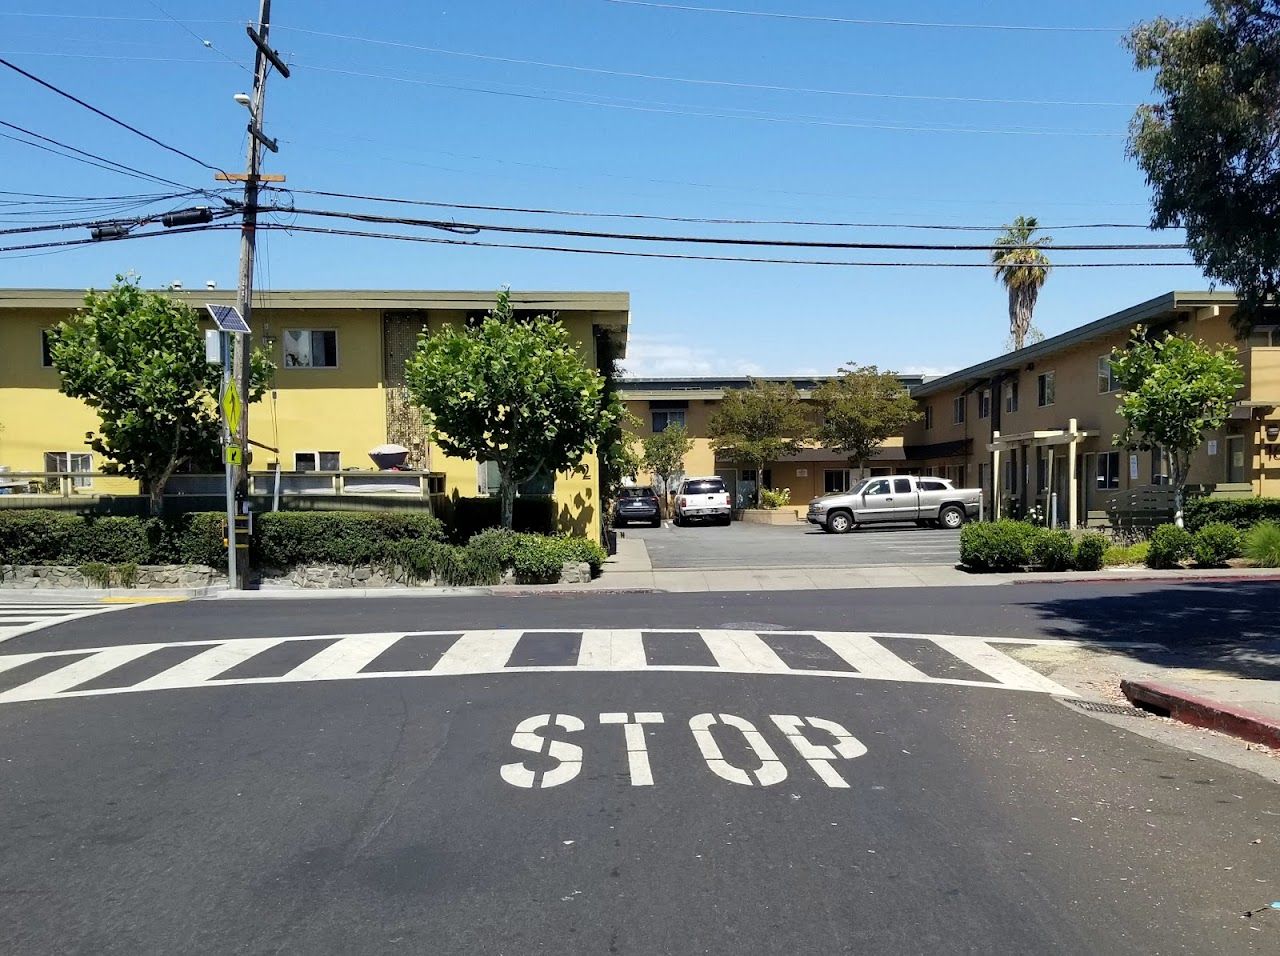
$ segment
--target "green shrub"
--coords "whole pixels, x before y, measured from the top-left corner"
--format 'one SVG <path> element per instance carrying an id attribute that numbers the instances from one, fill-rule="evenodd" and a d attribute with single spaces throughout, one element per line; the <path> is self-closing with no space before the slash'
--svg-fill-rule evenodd
<path id="1" fill-rule="evenodd" d="M 521 535 L 515 546 L 513 567 L 518 580 L 527 583 L 546 583 L 558 580 L 565 560 L 565 549 L 562 544 L 563 539 L 536 535 Z"/>
<path id="2" fill-rule="evenodd" d="M 80 519 L 50 510 L 5 510 L 0 513 L 0 564 L 36 564 L 49 563 L 50 558 L 61 555 L 65 549 L 65 543 L 72 522 Z"/>
<path id="3" fill-rule="evenodd" d="M 1031 547 L 1036 528 L 1021 521 L 1002 520 L 989 523 L 970 523 L 963 526 L 960 539 L 960 556 L 962 564 L 976 572 L 1002 572 L 1019 570 L 1031 562 Z"/>
<path id="4" fill-rule="evenodd" d="M 1127 546 L 1111 546 L 1106 548 L 1103 557 L 1103 564 L 1109 567 L 1116 566 L 1145 564 L 1150 545 L 1149 541 L 1143 541 Z"/>
<path id="5" fill-rule="evenodd" d="M 255 530 L 252 543 L 254 563 L 258 566 L 283 569 L 309 564 L 351 565 L 384 563 L 393 556 L 393 542 L 408 540 L 438 541 L 444 539 L 441 522 L 430 514 L 419 512 L 339 512 L 311 511 L 266 513 L 255 516 Z"/>
<path id="6" fill-rule="evenodd" d="M 1167 569 L 1176 567 L 1190 554 L 1192 538 L 1189 532 L 1172 524 L 1157 526 L 1152 536 L 1146 558 L 1147 566 L 1154 569 Z"/>
<path id="7" fill-rule="evenodd" d="M 408 539 L 390 542 L 385 557 L 376 563 L 389 572 L 399 571 L 405 582 L 426 581 L 435 573 L 440 549 L 448 546 L 434 540 L 424 539 Z"/>
<path id="8" fill-rule="evenodd" d="M 87 562 L 79 566 L 79 569 L 90 585 L 100 588 L 109 588 L 111 584 L 111 566 L 101 562 Z"/>
<path id="9" fill-rule="evenodd" d="M 131 562 L 127 562 L 116 566 L 114 569 L 116 583 L 121 587 L 130 588 L 135 588 L 138 582 L 139 574 L 138 564 Z"/>
<path id="10" fill-rule="evenodd" d="M 1074 563 L 1077 571 L 1096 571 L 1102 567 L 1103 559 L 1107 549 L 1107 540 L 1105 535 L 1099 534 L 1095 531 L 1091 531 L 1086 534 L 1081 535 L 1079 541 L 1075 542 Z"/>
<path id="11" fill-rule="evenodd" d="M 565 537 L 560 539 L 562 543 L 564 561 L 584 562 L 591 566 L 592 576 L 598 576 L 608 556 L 604 548 L 596 542 L 585 538 L 575 537 Z"/>
<path id="12" fill-rule="evenodd" d="M 791 493 L 789 488 L 775 490 L 771 489 L 760 489 L 759 493 L 761 506 L 766 509 L 775 509 L 786 506 L 790 504 Z"/>
<path id="13" fill-rule="evenodd" d="M 1191 554 L 1197 564 L 1206 567 L 1223 566 L 1228 560 L 1239 555 L 1242 541 L 1242 533 L 1229 524 L 1215 522 L 1203 525 L 1193 536 L 1191 547 Z"/>
<path id="14" fill-rule="evenodd" d="M 1243 531 L 1262 521 L 1280 522 L 1280 498 L 1249 497 L 1233 498 L 1215 498 L 1201 497 L 1189 501 L 1184 508 L 1184 521 L 1188 530 L 1194 532 L 1209 523 L 1225 523 Z"/>
<path id="15" fill-rule="evenodd" d="M 496 584 L 501 580 L 502 567 L 496 561 L 492 550 L 484 548 L 472 549 L 468 546 L 442 544 L 436 547 L 434 562 L 434 572 L 437 583 L 449 586 L 471 586 Z"/>
<path id="16" fill-rule="evenodd" d="M 1266 568 L 1280 567 L 1280 523 L 1273 521 L 1264 521 L 1256 525 L 1245 534 L 1243 545 L 1243 553 L 1253 565 Z"/>
<path id="17" fill-rule="evenodd" d="M 1052 530 L 1044 528 L 1037 528 L 1031 539 L 1030 556 L 1032 565 L 1047 571 L 1064 571 L 1072 569 L 1075 562 L 1075 544 L 1070 532 L 1063 530 Z"/>

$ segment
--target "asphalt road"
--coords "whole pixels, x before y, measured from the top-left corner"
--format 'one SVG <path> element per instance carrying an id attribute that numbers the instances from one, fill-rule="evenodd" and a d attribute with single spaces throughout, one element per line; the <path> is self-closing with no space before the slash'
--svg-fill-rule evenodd
<path id="1" fill-rule="evenodd" d="M 1249 627 L 1274 636 L 1275 585 L 1178 587 L 1064 586 L 939 590 L 452 599 L 216 601 L 146 607 L 80 618 L 0 642 L 0 673 L 6 845 L 0 857 L 0 951 L 8 953 L 1027 953 L 1273 953 L 1280 941 L 1280 920 L 1241 920 L 1240 913 L 1276 898 L 1277 788 L 1259 778 L 1095 721 L 979 654 L 980 641 L 846 636 L 859 669 L 840 671 L 814 634 L 866 632 L 1053 639 L 1069 634 L 1116 640 L 1200 641 Z M 61 699 L 44 655 L 67 650 L 68 668 L 134 652 L 139 641 L 166 645 L 89 679 Z M 220 680 L 172 678 L 185 665 L 237 649 L 230 639 L 257 641 Z M 788 665 L 777 671 L 745 642 L 758 639 Z M 369 657 L 385 679 L 340 671 Z M 28 701 L 11 695 L 42 680 L 46 693 Z M 790 718 L 816 718 L 797 743 Z M 591 648 L 600 669 L 578 670 Z"/>
<path id="2" fill-rule="evenodd" d="M 959 532 L 897 524 L 864 527 L 844 535 L 827 534 L 814 525 L 802 524 L 775 526 L 736 522 L 729 526 L 698 524 L 679 528 L 666 523 L 660 528 L 626 527 L 626 535 L 644 540 L 655 569 L 718 568 L 828 568 L 885 565 L 956 565 L 959 558 Z"/>

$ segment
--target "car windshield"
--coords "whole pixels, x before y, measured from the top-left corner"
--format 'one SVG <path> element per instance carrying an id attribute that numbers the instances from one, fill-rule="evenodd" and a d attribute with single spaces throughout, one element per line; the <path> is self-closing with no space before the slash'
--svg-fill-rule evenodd
<path id="1" fill-rule="evenodd" d="M 646 487 L 630 487 L 621 489 L 620 497 L 627 498 L 646 498 L 655 496 L 652 488 Z"/>
<path id="2" fill-rule="evenodd" d="M 833 492 L 830 494 L 857 494 L 861 492 L 870 479 L 861 479 L 854 483 L 847 492 Z"/>
<path id="3" fill-rule="evenodd" d="M 683 489 L 683 493 L 689 495 L 720 493 L 725 492 L 725 487 L 723 481 L 719 479 L 690 481 L 686 483 Z"/>

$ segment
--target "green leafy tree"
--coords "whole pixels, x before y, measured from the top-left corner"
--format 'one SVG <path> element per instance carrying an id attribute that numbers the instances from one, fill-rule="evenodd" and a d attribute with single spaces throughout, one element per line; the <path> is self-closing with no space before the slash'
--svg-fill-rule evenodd
<path id="1" fill-rule="evenodd" d="M 875 366 L 852 366 L 840 368 L 839 377 L 825 381 L 814 392 L 812 398 L 821 415 L 817 438 L 823 445 L 834 449 L 847 457 L 851 466 L 861 469 L 865 463 L 888 438 L 901 434 L 907 425 L 920 417 L 920 411 L 895 373 L 881 371 Z"/>
<path id="2" fill-rule="evenodd" d="M 1205 431 L 1220 429 L 1231 411 L 1244 377 L 1234 348 L 1215 350 L 1186 337 L 1170 334 L 1153 339 L 1139 326 L 1126 349 L 1112 351 L 1111 367 L 1120 387 L 1118 411 L 1126 423 L 1123 433 L 1115 437 L 1115 444 L 1138 449 L 1162 448 L 1169 453 L 1176 525 L 1183 526 L 1184 487 L 1192 453 L 1201 445 Z"/>
<path id="3" fill-rule="evenodd" d="M 547 316 L 517 321 L 506 290 L 499 292 L 496 306 L 480 323 L 468 328 L 448 327 L 438 333 L 420 335 L 416 352 L 406 363 L 406 384 L 414 402 L 430 416 L 432 437 L 448 455 L 495 463 L 499 472 L 502 527 L 511 528 L 516 490 L 521 482 L 560 471 L 585 472 L 581 457 L 597 448 L 624 414 L 620 401 L 607 399 L 604 376 L 585 364 L 563 324 Z"/>
<path id="4" fill-rule="evenodd" d="M 84 307 L 49 332 L 51 360 L 61 378 L 60 391 L 82 401 L 97 412 L 102 423 L 85 444 L 105 459 L 101 470 L 137 479 L 150 499 L 151 514 L 160 514 L 166 482 L 183 466 L 209 471 L 219 468 L 220 423 L 217 401 L 221 386 L 221 368 L 206 362 L 203 333 L 194 309 L 160 292 L 142 290 L 137 277 L 118 276 L 110 289 L 87 292 Z M 275 370 L 265 353 L 255 348 L 251 355 L 251 403 L 261 398 Z"/>
<path id="5" fill-rule="evenodd" d="M 1011 338 L 1014 351 L 1023 348 L 1032 325 L 1033 315 L 1040 291 L 1044 285 L 1049 271 L 1050 262 L 1043 249 L 1052 243 L 1052 236 L 1034 236 L 1039 228 L 1038 220 L 1034 217 L 1018 216 L 995 241 L 997 249 L 992 252 L 992 263 L 997 281 L 1002 283 L 1007 290 Z"/>
<path id="6" fill-rule="evenodd" d="M 1183 227 L 1192 257 L 1210 278 L 1232 285 L 1242 300 L 1234 320 L 1242 332 L 1257 321 L 1264 306 L 1280 291 L 1280 216 L 1280 112 L 1276 108 L 1280 79 L 1280 0 L 1210 0 L 1208 18 L 1175 22 L 1162 17 L 1136 26 L 1125 39 L 1138 70 L 1155 70 L 1154 89 L 1158 102 L 1140 107 L 1131 122 L 1128 154 L 1137 161 L 1153 191 L 1152 228 Z"/>
<path id="7" fill-rule="evenodd" d="M 726 391 L 719 408 L 710 418 L 708 428 L 712 448 L 728 460 L 755 468 L 757 476 L 757 487 L 761 487 L 765 464 L 799 453 L 815 430 L 793 383 L 753 380 L 748 388 Z"/>
<path id="8" fill-rule="evenodd" d="M 664 430 L 643 438 L 642 466 L 657 478 L 661 494 L 668 499 L 679 476 L 683 474 L 685 458 L 693 446 L 693 440 L 682 423 L 669 424 Z"/>

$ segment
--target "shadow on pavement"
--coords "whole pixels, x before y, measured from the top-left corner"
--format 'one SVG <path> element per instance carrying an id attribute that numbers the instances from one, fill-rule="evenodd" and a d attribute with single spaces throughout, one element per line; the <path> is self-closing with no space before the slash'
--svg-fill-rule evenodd
<path id="1" fill-rule="evenodd" d="M 1038 614 L 1045 635 L 1110 642 L 1149 642 L 1163 645 L 1167 650 L 1152 648 L 1116 648 L 1117 652 L 1160 666 L 1208 668 L 1244 678 L 1280 680 L 1280 583 L 1208 582 L 1157 591 L 1071 597 L 1067 588 L 1063 597 L 1023 605 Z"/>

